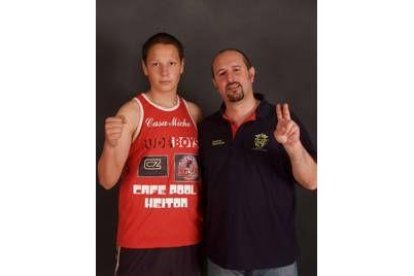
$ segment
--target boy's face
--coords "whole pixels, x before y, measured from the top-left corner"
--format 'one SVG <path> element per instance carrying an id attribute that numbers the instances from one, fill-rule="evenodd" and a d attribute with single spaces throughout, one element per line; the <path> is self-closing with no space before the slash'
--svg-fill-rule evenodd
<path id="1" fill-rule="evenodd" d="M 142 61 L 143 70 L 149 81 L 152 91 L 157 92 L 177 92 L 178 82 L 179 84 L 180 77 L 184 70 L 184 60 L 180 60 L 178 51 L 174 45 L 166 44 L 156 44 L 149 49 L 146 62 Z"/>

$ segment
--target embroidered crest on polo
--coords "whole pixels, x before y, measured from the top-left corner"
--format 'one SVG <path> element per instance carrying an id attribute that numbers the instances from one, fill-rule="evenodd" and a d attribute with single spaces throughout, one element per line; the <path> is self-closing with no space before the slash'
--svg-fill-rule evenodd
<path id="1" fill-rule="evenodd" d="M 223 140 L 219 139 L 217 140 L 213 140 L 211 143 L 212 146 L 216 146 L 225 144 L 225 142 Z"/>
<path id="2" fill-rule="evenodd" d="M 269 142 L 268 135 L 264 134 L 265 133 L 261 133 L 256 135 L 255 134 L 254 145 L 254 150 L 265 150 L 264 148 L 268 143 Z"/>

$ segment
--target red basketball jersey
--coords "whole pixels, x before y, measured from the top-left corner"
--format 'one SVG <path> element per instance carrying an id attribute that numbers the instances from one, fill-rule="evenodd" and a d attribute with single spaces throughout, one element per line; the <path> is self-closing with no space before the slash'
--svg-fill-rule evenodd
<path id="1" fill-rule="evenodd" d="M 119 216 L 117 240 L 119 246 L 130 248 L 156 248 L 186 246 L 198 243 L 201 238 L 201 218 L 199 210 L 200 180 L 197 159 L 198 150 L 197 129 L 188 111 L 186 102 L 179 96 L 177 105 L 172 108 L 163 108 L 151 102 L 143 93 L 134 98 L 140 106 L 141 113 L 139 125 L 141 131 L 131 146 L 119 191 Z"/>

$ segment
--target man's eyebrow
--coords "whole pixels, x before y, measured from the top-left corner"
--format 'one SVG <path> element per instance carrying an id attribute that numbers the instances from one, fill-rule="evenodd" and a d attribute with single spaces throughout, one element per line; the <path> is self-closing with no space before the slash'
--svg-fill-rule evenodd
<path id="1" fill-rule="evenodd" d="M 232 64 L 227 67 L 231 69 L 235 68 L 239 68 L 243 65 L 239 64 Z"/>

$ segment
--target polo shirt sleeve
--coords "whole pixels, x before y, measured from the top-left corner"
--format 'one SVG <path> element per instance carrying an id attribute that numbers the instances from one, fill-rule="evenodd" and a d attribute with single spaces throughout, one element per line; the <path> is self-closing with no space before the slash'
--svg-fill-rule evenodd
<path id="1" fill-rule="evenodd" d="M 299 119 L 294 113 L 291 113 L 291 117 L 298 125 L 300 129 L 300 139 L 302 144 L 314 160 L 317 161 L 317 152 L 315 147 L 310 138 L 309 134 L 307 130 L 303 124 Z"/>

